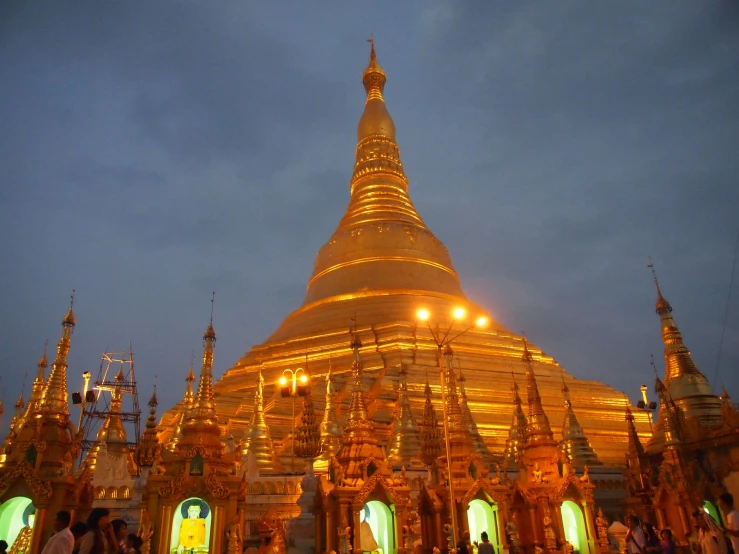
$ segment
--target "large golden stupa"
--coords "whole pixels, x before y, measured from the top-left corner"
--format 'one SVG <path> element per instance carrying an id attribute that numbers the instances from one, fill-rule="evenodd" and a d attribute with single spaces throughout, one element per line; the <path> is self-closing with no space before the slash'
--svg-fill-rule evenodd
<path id="1" fill-rule="evenodd" d="M 436 343 L 427 324 L 416 320 L 418 308 L 429 310 L 431 328 L 445 331 L 452 322 L 451 311 L 461 306 L 470 319 L 485 315 L 490 323 L 483 329 L 472 328 L 453 341 L 454 366 L 465 374 L 467 401 L 483 439 L 493 454 L 502 456 L 515 404 L 512 396 L 513 376 L 523 383 L 527 366 L 521 361 L 525 340 L 489 317 L 485 310 L 466 299 L 446 246 L 426 227 L 408 195 L 409 184 L 400 159 L 395 127 L 382 96 L 387 77 L 377 61 L 373 45 L 363 81 L 367 95 L 364 110 L 358 124 L 356 154 L 348 207 L 334 234 L 318 252 L 302 306 L 290 314 L 268 340 L 249 351 L 213 386 L 219 421 L 225 436 L 240 440 L 251 427 L 259 375 L 263 378 L 263 404 L 271 438 L 278 446 L 292 432 L 293 400 L 281 397 L 278 381 L 285 370 L 306 366 L 312 378 L 313 402 L 320 413 L 324 407 L 326 386 L 324 379 L 331 364 L 336 401 L 341 403 L 342 414 L 348 405 L 352 353 L 350 328 L 355 326 L 362 345 L 360 350 L 368 408 L 379 437 L 389 430 L 398 387 L 398 372 L 402 364 L 407 373 L 407 388 L 413 412 L 419 419 L 423 410 L 425 385 L 428 377 L 436 400 L 440 401 Z M 624 417 L 628 398 L 601 382 L 575 378 L 563 370 L 554 359 L 528 341 L 545 409 L 559 440 L 565 416 L 564 380 L 569 390 L 571 404 L 601 462 L 623 465 L 628 433 Z M 175 438 L 184 403 L 179 404 L 163 416 L 161 442 Z M 471 325 L 455 321 L 452 336 Z M 649 435 L 645 416 L 640 420 L 639 431 Z"/>

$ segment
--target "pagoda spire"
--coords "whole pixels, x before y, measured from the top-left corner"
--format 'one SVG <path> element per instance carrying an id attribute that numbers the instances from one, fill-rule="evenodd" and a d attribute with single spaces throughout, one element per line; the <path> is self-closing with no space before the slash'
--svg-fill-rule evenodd
<path id="1" fill-rule="evenodd" d="M 203 358 L 198 387 L 188 418 L 182 430 L 182 444 L 192 447 L 201 441 L 206 448 L 222 453 L 223 445 L 220 439 L 221 432 L 218 422 L 213 395 L 212 370 L 216 337 L 213 325 L 213 314 L 211 310 L 211 318 L 203 337 Z M 213 293 L 212 303 L 213 305 L 215 293 Z"/>
<path id="2" fill-rule="evenodd" d="M 156 387 L 155 385 L 152 395 L 148 402 L 149 410 L 149 415 L 145 424 L 145 428 L 142 437 L 137 446 L 135 453 L 136 463 L 141 467 L 150 467 L 155 463 L 160 447 L 157 439 L 156 424 L 156 410 L 158 405 L 158 401 L 156 393 Z"/>
<path id="3" fill-rule="evenodd" d="M 628 438 L 627 459 L 637 459 L 645 455 L 645 451 L 637 432 L 635 424 L 635 419 L 628 405 L 626 408 L 626 415 Z"/>
<path id="4" fill-rule="evenodd" d="M 115 377 L 115 384 L 111 396 L 109 410 L 103 423 L 98 431 L 95 443 L 89 452 L 86 458 L 87 465 L 92 469 L 96 468 L 97 457 L 103 442 L 106 446 L 108 451 L 119 454 L 127 449 L 127 441 L 126 432 L 122 420 L 122 386 L 125 378 L 121 367 Z"/>
<path id="5" fill-rule="evenodd" d="M 243 454 L 249 453 L 253 455 L 257 466 L 261 471 L 271 472 L 278 470 L 278 465 L 271 437 L 270 430 L 267 424 L 264 409 L 264 380 L 260 368 L 257 381 L 257 388 L 255 393 L 252 420 L 242 450 Z"/>
<path id="6" fill-rule="evenodd" d="M 514 408 L 511 425 L 509 431 L 504 453 L 504 463 L 506 467 L 516 467 L 521 456 L 526 439 L 526 434 L 527 420 L 522 405 L 522 401 L 519 392 L 519 387 L 516 381 L 515 376 L 512 371 L 512 377 L 513 383 L 512 387 Z"/>
<path id="7" fill-rule="evenodd" d="M 653 435 L 648 444 L 648 451 L 653 452 L 657 449 L 668 448 L 678 446 L 681 442 L 682 438 L 678 419 L 679 409 L 676 404 L 670 396 L 666 387 L 659 377 L 655 376 L 655 390 L 658 396 L 660 404 L 657 423 L 655 426 Z"/>
<path id="8" fill-rule="evenodd" d="M 190 416 L 194 403 L 193 383 L 195 379 L 194 372 L 194 353 L 191 357 L 191 364 L 186 379 L 186 388 L 181 405 L 180 412 L 178 416 L 175 431 L 167 444 L 168 451 L 174 451 L 177 444 L 182 438 L 182 429 Z"/>
<path id="9" fill-rule="evenodd" d="M 18 399 L 14 405 L 15 409 L 14 415 L 10 423 L 10 430 L 13 431 L 22 424 L 23 413 L 23 409 L 25 405 L 24 400 L 24 396 L 23 392 L 21 392 Z"/>
<path id="10" fill-rule="evenodd" d="M 550 442 L 554 440 L 549 421 L 543 409 L 540 395 L 532 365 L 533 357 L 528 349 L 526 338 L 524 336 L 523 341 L 523 352 L 522 359 L 527 367 L 526 372 L 528 407 L 528 412 L 526 432 L 526 444 L 529 445 L 544 442 Z"/>
<path id="11" fill-rule="evenodd" d="M 442 437 L 435 410 L 432 401 L 431 390 L 427 374 L 425 389 L 424 388 L 425 399 L 422 423 L 420 430 L 420 445 L 421 459 L 426 466 L 431 466 L 441 454 L 442 450 Z"/>
<path id="12" fill-rule="evenodd" d="M 688 349 L 684 343 L 682 335 L 672 316 L 673 308 L 662 294 L 654 266 L 650 259 L 649 267 L 652 271 L 657 295 L 655 310 L 660 318 L 666 370 L 664 384 L 671 398 L 679 408 L 684 417 L 697 419 L 703 427 L 711 427 L 720 426 L 722 422 L 720 400 L 714 392 L 707 379 L 696 366 Z"/>
<path id="13" fill-rule="evenodd" d="M 396 416 L 393 422 L 393 429 L 388 446 L 388 460 L 394 468 L 411 467 L 412 463 L 419 464 L 419 452 L 421 447 L 420 438 L 420 431 L 412 411 L 408 395 L 407 382 L 407 372 L 401 361 L 398 377 L 398 397 L 396 403 Z"/>
<path id="14" fill-rule="evenodd" d="M 67 358 L 71 343 L 71 337 L 76 323 L 76 319 L 73 310 L 75 292 L 73 289 L 69 309 L 62 321 L 62 330 L 60 339 L 57 346 L 57 352 L 48 381 L 39 400 L 39 413 L 52 416 L 61 415 L 68 417 L 68 398 L 66 372 L 68 366 Z"/>
<path id="15" fill-rule="evenodd" d="M 458 380 L 459 386 L 459 402 L 462 418 L 471 440 L 473 449 L 486 464 L 490 464 L 494 461 L 494 457 L 485 444 L 472 415 L 468 402 L 465 384 L 466 380 L 460 367 Z"/>
<path id="16" fill-rule="evenodd" d="M 326 377 L 326 400 L 323 418 L 320 426 L 321 448 L 320 458 L 316 463 L 316 470 L 327 471 L 330 460 L 338 451 L 341 446 L 342 440 L 342 429 L 340 425 L 335 403 L 335 378 L 332 371 L 331 361 L 329 358 L 329 368 Z"/>
<path id="17" fill-rule="evenodd" d="M 296 436 L 295 454 L 300 457 L 305 459 L 312 460 L 320 454 L 321 450 L 321 446 L 320 425 L 316 416 L 311 394 L 309 392 L 304 398 L 303 407 L 300 424 L 296 430 Z"/>
<path id="18" fill-rule="evenodd" d="M 572 407 L 569 388 L 564 380 L 564 371 L 562 374 L 562 392 L 564 397 L 565 413 L 562 430 L 562 440 L 560 444 L 563 451 L 574 466 L 595 465 L 599 465 L 601 463 L 589 442 L 580 424 Z"/>

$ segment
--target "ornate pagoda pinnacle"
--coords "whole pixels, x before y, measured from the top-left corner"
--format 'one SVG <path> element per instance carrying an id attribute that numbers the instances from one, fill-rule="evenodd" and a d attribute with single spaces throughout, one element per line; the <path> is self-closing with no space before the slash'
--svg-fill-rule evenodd
<path id="1" fill-rule="evenodd" d="M 329 360 L 329 368 L 326 378 L 326 400 L 323 419 L 320 426 L 321 446 L 321 451 L 320 458 L 316 462 L 315 469 L 321 471 L 328 471 L 328 465 L 331 459 L 338 451 L 342 443 L 342 430 L 339 420 L 335 404 L 335 393 L 334 386 L 335 378 L 332 372 L 331 360 Z"/>
<path id="2" fill-rule="evenodd" d="M 683 342 L 682 334 L 675 323 L 672 316 L 672 307 L 662 294 L 654 267 L 650 260 L 649 266 L 652 270 L 657 293 L 656 312 L 660 318 L 666 370 L 664 383 L 671 398 L 679 408 L 682 415 L 688 419 L 695 418 L 702 427 L 711 427 L 720 426 L 722 422 L 720 400 L 713 390 L 705 376 L 699 370 L 692 359 L 690 352 Z"/>
<path id="3" fill-rule="evenodd" d="M 303 407 L 300 424 L 296 430 L 296 437 L 295 454 L 302 458 L 313 459 L 321 453 L 321 437 L 319 421 L 316 417 L 315 411 L 312 400 L 312 394 L 308 393 L 304 398 Z"/>
<path id="4" fill-rule="evenodd" d="M 212 370 L 216 338 L 211 315 L 211 319 L 203 337 L 204 346 L 203 359 L 197 393 L 193 402 L 192 408 L 182 429 L 182 439 L 179 447 L 185 445 L 191 448 L 202 441 L 203 444 L 208 450 L 222 452 L 223 445 L 220 439 L 221 432 L 218 422 L 213 395 L 213 382 Z"/>
<path id="5" fill-rule="evenodd" d="M 16 428 L 21 421 L 23 416 L 23 409 L 25 405 L 23 392 L 21 392 L 18 399 L 14 405 L 15 409 L 13 417 L 10 424 L 10 429 L 13 430 Z"/>
<path id="6" fill-rule="evenodd" d="M 426 466 L 431 466 L 441 454 L 442 450 L 442 435 L 433 404 L 430 385 L 427 376 L 425 388 L 425 399 L 422 423 L 420 429 L 420 443 L 421 459 Z"/>
<path id="7" fill-rule="evenodd" d="M 388 447 L 388 459 L 392 467 L 399 468 L 404 467 L 408 468 L 412 465 L 420 465 L 419 454 L 421 447 L 419 428 L 413 414 L 408 396 L 407 381 L 407 372 L 401 363 L 398 376 L 398 397 L 396 401 L 396 415 L 393 422 L 392 432 Z"/>
<path id="8" fill-rule="evenodd" d="M 377 463 L 384 461 L 385 457 L 383 451 L 378 445 L 372 421 L 369 416 L 363 391 L 363 369 L 359 352 L 362 345 L 356 330 L 353 328 L 351 345 L 354 359 L 352 364 L 351 399 L 344 426 L 342 440 L 342 445 L 336 456 L 339 463 L 344 467 L 344 477 L 351 480 L 363 479 L 364 474 L 361 464 L 371 458 Z"/>
<path id="9" fill-rule="evenodd" d="M 149 410 L 149 415 L 146 422 L 144 431 L 135 451 L 135 457 L 137 465 L 141 467 L 150 467 L 154 464 L 158 454 L 159 448 L 156 429 L 156 410 L 158 403 L 155 386 L 151 397 L 148 402 Z"/>
<path id="10" fill-rule="evenodd" d="M 517 467 L 526 439 L 526 435 L 527 419 L 522 407 L 522 401 L 519 394 L 519 387 L 512 372 L 513 385 L 512 386 L 514 408 L 511 425 L 509 431 L 504 453 L 504 463 L 506 467 Z"/>
<path id="11" fill-rule="evenodd" d="M 579 422 L 572 407 L 569 389 L 564 379 L 564 373 L 562 376 L 562 392 L 564 397 L 565 413 L 562 430 L 562 439 L 560 446 L 574 466 L 597 465 L 601 463 L 589 442 L 582 427 Z"/>
<path id="12" fill-rule="evenodd" d="M 194 403 L 193 383 L 195 379 L 193 366 L 194 360 L 194 355 L 193 355 L 188 373 L 186 377 L 186 388 L 181 405 L 180 413 L 177 418 L 175 431 L 167 444 L 168 451 L 174 451 L 177 445 L 182 438 L 182 429 L 190 416 Z"/>
<path id="13" fill-rule="evenodd" d="M 362 79 L 366 94 L 364 109 L 357 128 L 356 160 L 350 186 L 351 197 L 345 213 L 332 237 L 319 251 L 307 289 L 304 307 L 312 306 L 322 300 L 331 299 L 349 303 L 351 295 L 369 297 L 387 293 L 383 289 L 402 291 L 408 303 L 418 301 L 408 296 L 409 291 L 425 291 L 432 296 L 445 295 L 465 299 L 447 250 L 425 225 L 408 195 L 408 181 L 404 171 L 395 137 L 395 126 L 382 96 L 387 76 L 379 65 L 373 43 L 369 62 Z M 399 315 L 410 313 L 410 305 L 396 306 Z M 293 324 L 290 320 L 273 338 L 278 337 Z M 368 277 L 374 284 L 370 290 L 366 286 Z M 361 247 L 356 241 L 361 235 Z"/>
<path id="14" fill-rule="evenodd" d="M 267 424 L 264 409 L 264 379 L 260 370 L 258 375 L 257 386 L 254 399 L 254 406 L 252 418 L 252 422 L 247 432 L 242 449 L 242 454 L 249 453 L 254 456 L 257 467 L 262 471 L 272 472 L 278 470 L 278 465 L 271 437 L 270 430 Z"/>
<path id="15" fill-rule="evenodd" d="M 528 412 L 526 432 L 526 444 L 530 445 L 542 442 L 550 442 L 554 440 L 549 421 L 543 409 L 540 395 L 532 365 L 533 357 L 529 351 L 525 337 L 523 339 L 523 351 L 522 360 L 527 365 L 526 373 L 528 405 Z"/>
<path id="16" fill-rule="evenodd" d="M 678 446 L 682 440 L 678 418 L 679 408 L 672 398 L 663 382 L 656 375 L 655 380 L 655 390 L 659 399 L 659 410 L 653 434 L 647 445 L 647 452 L 652 453 L 667 448 Z"/>
<path id="17" fill-rule="evenodd" d="M 101 445 L 105 442 L 108 452 L 118 455 L 127 450 L 127 441 L 126 432 L 122 420 L 122 387 L 124 379 L 123 371 L 121 368 L 115 377 L 115 385 L 111 394 L 110 406 L 106 417 L 97 434 L 95 443 L 89 452 L 86 458 L 87 465 L 92 469 L 95 469 L 97 458 Z"/>
<path id="18" fill-rule="evenodd" d="M 74 294 L 73 290 L 70 307 L 62 322 L 62 332 L 57 348 L 57 352 L 48 381 L 39 400 L 39 412 L 53 417 L 60 415 L 69 417 L 66 373 L 67 367 L 67 358 L 71 343 L 71 337 L 76 323 L 76 319 L 73 310 Z"/>
<path id="19" fill-rule="evenodd" d="M 473 418 L 466 394 L 466 380 L 460 368 L 458 380 L 459 386 L 459 402 L 462 418 L 471 439 L 473 449 L 485 463 L 490 464 L 494 462 L 494 457 L 485 444 L 480 434 L 476 423 Z"/>
<path id="20" fill-rule="evenodd" d="M 642 457 L 645 453 L 643 445 L 642 445 L 635 426 L 635 419 L 629 407 L 627 405 L 625 418 L 627 422 L 628 438 L 627 459 L 634 459 Z"/>

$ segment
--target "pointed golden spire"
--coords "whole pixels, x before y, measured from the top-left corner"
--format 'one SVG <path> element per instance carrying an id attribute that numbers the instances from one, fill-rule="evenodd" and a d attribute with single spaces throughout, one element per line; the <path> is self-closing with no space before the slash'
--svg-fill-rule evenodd
<path id="1" fill-rule="evenodd" d="M 86 459 L 86 463 L 91 470 L 95 470 L 98 455 L 102 444 L 105 443 L 108 451 L 117 455 L 126 452 L 127 454 L 127 441 L 126 432 L 122 420 L 122 386 L 125 378 L 121 367 L 115 378 L 115 385 L 111 393 L 110 403 L 107 415 L 96 436 L 96 441 L 88 453 Z"/>
<path id="2" fill-rule="evenodd" d="M 564 372 L 562 372 L 562 392 L 564 397 L 565 413 L 562 430 L 562 439 L 560 446 L 574 466 L 595 465 L 599 465 L 601 463 L 589 442 L 582 427 L 579 422 L 573 409 L 569 389 L 564 378 Z"/>
<path id="3" fill-rule="evenodd" d="M 177 421 L 174 433 L 167 443 L 166 448 L 170 451 L 174 451 L 177 445 L 182 438 L 182 429 L 190 416 L 194 403 L 193 383 L 195 379 L 194 370 L 194 352 L 192 353 L 190 367 L 186 379 L 186 388 L 181 405 L 180 412 Z"/>
<path id="4" fill-rule="evenodd" d="M 504 454 L 504 462 L 506 467 L 513 467 L 517 466 L 519 460 L 526 440 L 526 435 L 527 419 L 522 407 L 522 401 L 519 394 L 519 387 L 516 381 L 515 376 L 512 371 L 513 386 L 512 387 L 514 408 L 511 425 L 506 443 Z"/>
<path id="5" fill-rule="evenodd" d="M 473 450 L 478 454 L 485 463 L 490 464 L 494 462 L 494 457 L 485 444 L 483 439 L 479 432 L 477 425 L 473 417 L 468 403 L 465 384 L 466 380 L 460 367 L 458 380 L 459 386 L 459 403 L 463 422 L 469 434 L 471 441 Z"/>
<path id="6" fill-rule="evenodd" d="M 363 82 L 366 92 L 366 102 L 357 129 L 356 159 L 350 186 L 351 198 L 345 213 L 334 234 L 317 255 L 313 273 L 308 285 L 304 305 L 328 298 L 346 299 L 349 294 L 360 291 L 363 295 L 384 293 L 384 289 L 404 291 L 421 289 L 465 298 L 447 249 L 427 228 L 408 195 L 408 184 L 395 138 L 395 126 L 383 98 L 386 76 L 380 65 L 372 42 L 369 63 L 363 74 Z M 379 285 L 367 288 L 368 274 Z M 416 277 L 420 272 L 425 276 L 422 281 Z M 361 235 L 361 246 L 356 240 Z"/>
<path id="7" fill-rule="evenodd" d="M 374 427 L 370 418 L 363 392 L 363 370 L 359 352 L 362 345 L 361 341 L 355 330 L 352 330 L 352 337 L 351 346 L 353 350 L 352 377 L 351 397 L 343 434 L 344 438 L 342 443 L 346 444 L 347 440 L 354 441 L 361 439 L 369 442 L 373 444 L 377 444 L 377 440 L 374 432 Z"/>
<path id="8" fill-rule="evenodd" d="M 213 313 L 211 310 L 211 318 L 203 337 L 203 359 L 197 392 L 187 420 L 182 430 L 183 438 L 182 442 L 191 446 L 202 440 L 206 446 L 222 451 L 223 445 L 220 439 L 221 432 L 218 423 L 213 394 L 213 379 L 212 370 L 216 337 L 213 325 Z M 213 305 L 215 293 L 214 291 L 211 302 Z"/>
<path id="9" fill-rule="evenodd" d="M 399 469 L 403 467 L 409 468 L 413 465 L 419 465 L 420 437 L 420 431 L 412 411 L 408 395 L 407 382 L 407 372 L 401 362 L 398 377 L 398 397 L 396 401 L 396 416 L 393 422 L 392 433 L 388 445 L 388 459 L 392 466 Z"/>
<path id="10" fill-rule="evenodd" d="M 700 371 L 692 359 L 690 352 L 684 343 L 682 335 L 672 317 L 672 307 L 662 294 L 651 257 L 649 267 L 653 274 L 653 278 L 657 293 L 656 312 L 660 316 L 666 370 L 665 374 L 664 385 L 669 392 L 669 396 L 679 408 L 685 417 L 697 419 L 703 427 L 712 427 L 721 425 L 722 420 L 721 413 L 720 400 L 714 392 L 707 379 Z"/>
<path id="11" fill-rule="evenodd" d="M 425 390 L 425 399 L 422 423 L 420 431 L 421 459 L 425 465 L 431 466 L 441 454 L 442 450 L 442 437 L 441 430 L 432 401 L 431 390 L 427 375 Z"/>
<path id="12" fill-rule="evenodd" d="M 264 379 L 260 370 L 258 374 L 257 386 L 254 399 L 254 406 L 252 418 L 252 422 L 247 432 L 242 451 L 243 454 L 250 453 L 253 455 L 257 466 L 260 470 L 269 472 L 278 470 L 278 464 L 272 442 L 270 430 L 267 424 L 264 409 Z"/>
<path id="13" fill-rule="evenodd" d="M 156 409 L 158 405 L 158 401 L 156 393 L 156 387 L 155 385 L 152 395 L 148 403 L 149 409 L 149 415 L 146 422 L 143 434 L 136 448 L 135 455 L 136 463 L 141 467 L 151 467 L 154 463 L 157 457 L 159 447 L 156 430 Z"/>
<path id="14" fill-rule="evenodd" d="M 634 459 L 643 456 L 645 452 L 637 431 L 635 425 L 635 419 L 631 411 L 629 405 L 626 408 L 626 414 L 625 418 L 627 422 L 628 443 L 627 454 L 627 459 Z"/>
<path id="15" fill-rule="evenodd" d="M 55 416 L 60 415 L 68 417 L 68 398 L 66 372 L 67 368 L 67 358 L 71 343 L 71 337 L 76 323 L 76 319 L 73 310 L 75 292 L 73 289 L 69 310 L 63 319 L 61 337 L 58 344 L 56 357 L 47 383 L 43 391 L 39 404 L 39 413 Z"/>
<path id="16" fill-rule="evenodd" d="M 522 359 L 527 367 L 526 371 L 528 406 L 528 412 L 526 434 L 526 444 L 533 444 L 541 442 L 548 442 L 553 441 L 553 435 L 548 418 L 544 412 L 535 376 L 532 365 L 533 357 L 528 349 L 526 338 L 524 336 L 523 341 L 523 352 Z"/>
<path id="17" fill-rule="evenodd" d="M 669 394 L 665 386 L 658 376 L 655 379 L 655 388 L 660 402 L 660 406 L 658 416 L 658 425 L 661 431 L 661 436 L 657 437 L 657 428 L 653 436 L 657 441 L 661 441 L 663 446 L 667 448 L 678 446 L 681 442 L 681 436 L 678 419 L 678 409 Z M 653 445 L 650 440 L 650 447 Z"/>
<path id="18" fill-rule="evenodd" d="M 303 408 L 300 424 L 296 430 L 296 437 L 295 454 L 301 458 L 312 459 L 318 456 L 321 452 L 321 437 L 319 421 L 316 416 L 312 400 L 312 394 L 308 393 L 304 398 Z"/>
<path id="19" fill-rule="evenodd" d="M 329 368 L 326 377 L 326 400 L 323 419 L 320 426 L 321 440 L 321 453 L 320 458 L 317 462 L 315 468 L 318 471 L 327 471 L 330 460 L 338 451 L 342 442 L 342 431 L 335 405 L 335 393 L 334 386 L 335 378 L 332 372 L 331 360 L 329 358 Z"/>

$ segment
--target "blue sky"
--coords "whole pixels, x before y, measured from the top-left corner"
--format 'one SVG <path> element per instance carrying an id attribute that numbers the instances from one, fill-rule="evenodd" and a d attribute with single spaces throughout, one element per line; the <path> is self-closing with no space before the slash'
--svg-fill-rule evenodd
<path id="1" fill-rule="evenodd" d="M 638 399 L 640 383 L 653 384 L 648 355 L 663 352 L 647 256 L 652 256 L 676 319 L 701 370 L 714 379 L 738 225 L 739 41 L 737 8 L 731 2 L 666 0 L 596 3 L 580 1 L 496 3 L 466 1 L 278 3 L 129 0 L 125 2 L 6 1 L 0 7 L 0 228 L 3 258 L 0 360 L 7 422 L 26 370 L 31 378 L 47 336 L 53 346 L 74 287 L 78 322 L 70 356 L 70 388 L 79 386 L 83 370 L 97 371 L 102 351 L 133 343 L 143 402 L 158 375 L 160 402 L 166 408 L 181 398 L 192 351 L 199 355 L 215 289 L 216 375 L 220 375 L 254 344 L 263 341 L 302 300 L 315 254 L 337 225 L 348 200 L 358 119 L 365 99 L 360 76 L 368 58 L 367 36 L 374 32 L 379 60 L 389 77 L 385 97 L 393 117 L 413 200 L 429 227 L 448 246 L 466 292 L 511 331 L 523 332 L 576 376 L 600 379 Z M 729 313 L 718 380 L 739 398 L 739 291 L 735 291 Z"/>

